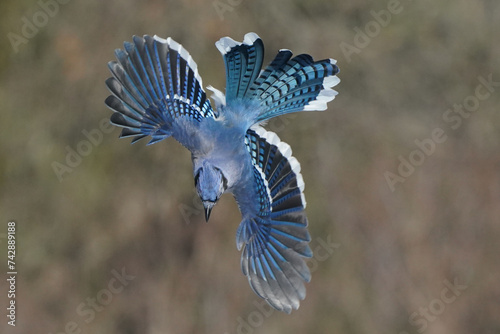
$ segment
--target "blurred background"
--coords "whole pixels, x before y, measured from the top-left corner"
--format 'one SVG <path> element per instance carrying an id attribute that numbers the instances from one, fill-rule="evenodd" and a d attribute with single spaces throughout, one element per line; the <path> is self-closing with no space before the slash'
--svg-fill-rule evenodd
<path id="1" fill-rule="evenodd" d="M 230 0 L 202 1 L 1 0 L 0 13 L 0 271 L 7 273 L 7 222 L 17 222 L 16 328 L 7 325 L 7 281 L 0 280 L 0 333 L 288 333 L 500 333 L 500 287 L 500 152 L 500 8 L 495 0 L 266 1 Z M 316 59 L 335 58 L 341 70 L 339 94 L 326 111 L 295 114 L 271 121 L 267 126 L 291 146 L 302 167 L 314 258 L 308 262 L 313 275 L 300 309 L 289 315 L 270 310 L 252 291 L 241 271 L 234 236 L 241 217 L 233 197 L 225 194 L 206 223 L 194 190 L 190 153 L 172 139 L 147 147 L 143 141 L 131 146 L 128 139 L 118 139 L 119 131 L 106 125 L 111 113 L 105 106 L 107 62 L 114 59 L 113 51 L 134 35 L 152 34 L 172 38 L 184 45 L 196 61 L 204 84 L 224 89 L 224 64 L 214 43 L 225 35 L 241 41 L 249 30 L 258 33 L 266 46 L 265 64 L 272 60 L 278 49 L 289 48 L 296 54 L 309 53 Z"/>

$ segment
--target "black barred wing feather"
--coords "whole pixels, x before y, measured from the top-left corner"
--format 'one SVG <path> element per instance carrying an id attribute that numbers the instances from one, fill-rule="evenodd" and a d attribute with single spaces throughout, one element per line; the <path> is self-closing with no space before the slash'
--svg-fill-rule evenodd
<path id="1" fill-rule="evenodd" d="M 202 81 L 198 73 L 197 66 L 190 55 L 181 45 L 169 38 L 165 40 L 156 36 L 152 37 L 147 35 L 142 38 L 134 36 L 133 43 L 124 42 L 124 50 L 117 49 L 115 53 L 117 60 L 109 62 L 109 68 L 113 76 L 105 82 L 113 95 L 109 96 L 104 103 L 115 112 L 111 117 L 111 122 L 115 125 L 123 127 L 121 137 L 134 137 L 133 142 L 148 136 L 152 138 L 149 144 L 153 143 L 173 135 L 180 142 L 186 141 L 189 134 L 174 131 L 175 122 L 180 118 L 194 122 L 199 122 L 204 118 L 209 117 L 214 118 L 215 114 L 202 87 Z"/>
<path id="2" fill-rule="evenodd" d="M 263 110 L 257 121 L 263 121 L 273 117 L 293 112 L 302 111 L 311 111 L 313 110 L 322 111 L 327 109 L 327 103 L 334 99 L 337 94 L 332 88 L 341 81 L 336 75 L 339 71 L 335 60 L 329 59 L 314 61 L 310 55 L 302 54 L 292 58 L 292 52 L 288 50 L 280 50 L 278 54 L 271 64 L 266 68 L 249 89 L 256 95 L 261 103 Z"/>
<path id="3" fill-rule="evenodd" d="M 244 218 L 237 232 L 237 245 L 239 249 L 243 248 L 241 260 L 242 271 L 248 278 L 250 284 L 254 291 L 276 309 L 290 313 L 292 309 L 297 309 L 301 300 L 305 298 L 305 291 L 304 282 L 310 281 L 310 272 L 304 258 L 311 257 L 312 253 L 308 245 L 310 238 L 307 228 L 307 219 L 304 211 L 306 204 L 303 193 L 304 184 L 300 171 L 300 166 L 296 159 L 291 156 L 291 148 L 285 143 L 280 141 L 276 134 L 267 131 L 260 127 L 254 127 L 246 132 L 246 145 L 251 155 L 254 168 L 255 184 L 258 193 L 259 213 L 253 217 Z"/>
<path id="4" fill-rule="evenodd" d="M 334 59 L 327 59 L 316 61 L 308 54 L 302 54 L 292 57 L 292 51 L 284 49 L 280 50 L 273 61 L 261 72 L 261 67 L 264 54 L 264 47 L 260 38 L 254 33 L 246 34 L 242 43 L 236 41 L 226 36 L 215 44 L 223 56 L 226 69 L 226 96 L 227 104 L 236 103 L 245 103 L 244 101 L 254 101 L 260 108 L 260 112 L 253 124 L 257 124 L 277 116 L 300 111 L 326 110 L 328 102 L 332 101 L 338 93 L 333 88 L 341 81 L 337 76 L 339 70 Z M 223 98 L 219 98 L 223 106 L 226 102 Z"/>
<path id="5" fill-rule="evenodd" d="M 237 42 L 227 36 L 217 41 L 216 46 L 223 56 L 226 70 L 226 100 L 228 101 L 245 97 L 248 89 L 253 83 L 259 74 L 261 69 L 264 53 L 264 48 L 262 40 L 254 33 L 249 33 L 245 35 L 243 43 Z"/>

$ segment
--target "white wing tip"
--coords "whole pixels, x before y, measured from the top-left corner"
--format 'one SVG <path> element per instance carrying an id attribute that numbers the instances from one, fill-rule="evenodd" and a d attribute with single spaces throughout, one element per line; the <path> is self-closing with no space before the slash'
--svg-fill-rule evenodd
<path id="1" fill-rule="evenodd" d="M 169 38 L 170 40 L 170 36 L 168 39 L 165 39 L 162 38 L 156 35 L 153 36 L 154 40 L 155 40 L 159 42 L 164 44 L 168 44 L 168 40 Z"/>
<path id="2" fill-rule="evenodd" d="M 211 96 L 213 100 L 214 100 L 217 107 L 226 105 L 226 101 L 225 96 L 223 92 L 217 89 L 210 85 L 206 87 L 209 90 L 213 92 L 213 93 Z"/>
<path id="3" fill-rule="evenodd" d="M 290 157 L 289 156 L 288 161 L 292 170 L 296 176 L 296 180 L 297 186 L 300 189 L 301 197 L 302 204 L 305 209 L 306 205 L 306 201 L 304 195 L 305 183 L 302 176 L 300 172 L 301 171 L 301 167 L 299 162 L 298 161 L 295 157 Z"/>
<path id="4" fill-rule="evenodd" d="M 292 156 L 292 150 L 290 146 L 286 143 L 280 140 L 276 133 L 266 130 L 262 127 L 258 125 L 255 125 L 250 128 L 255 131 L 260 137 L 265 139 L 269 143 L 277 147 L 282 156 L 286 158 L 292 170 L 296 176 L 297 187 L 300 189 L 301 194 L 301 198 L 302 204 L 305 209 L 306 206 L 306 202 L 304 194 L 305 183 L 301 174 L 301 168 L 300 164 L 296 158 Z"/>
<path id="5" fill-rule="evenodd" d="M 244 37 L 243 44 L 250 45 L 254 44 L 255 41 L 260 38 L 257 34 L 253 32 L 248 32 Z"/>
<path id="6" fill-rule="evenodd" d="M 182 58 L 185 59 L 188 65 L 194 73 L 195 77 L 199 82 L 202 87 L 202 79 L 198 72 L 198 68 L 196 63 L 193 59 L 188 51 L 179 43 L 174 40 L 170 37 L 164 39 L 154 34 L 154 40 L 163 44 L 167 44 L 169 49 L 173 50 L 179 53 Z"/>
<path id="7" fill-rule="evenodd" d="M 266 130 L 262 127 L 258 125 L 251 128 L 258 134 L 258 135 L 266 140 L 266 141 L 275 146 L 279 146 L 277 145 L 282 142 L 281 141 L 277 134 L 271 131 Z"/>
<path id="8" fill-rule="evenodd" d="M 335 75 L 327 77 L 323 79 L 323 88 L 318 95 L 315 100 L 311 101 L 305 106 L 303 110 L 308 111 L 323 111 L 327 109 L 327 103 L 332 101 L 336 96 L 339 93 L 331 88 L 335 86 L 340 82 L 340 79 Z"/>
<path id="9" fill-rule="evenodd" d="M 295 170 L 294 170 L 296 177 L 297 186 L 299 187 L 301 194 L 301 198 L 302 204 L 305 209 L 306 205 L 306 202 L 304 192 L 305 187 L 305 183 L 301 174 L 299 173 L 301 172 L 295 172 Z"/>
<path id="10" fill-rule="evenodd" d="M 217 48 L 222 55 L 224 55 L 228 52 L 235 46 L 242 44 L 237 42 L 236 41 L 229 37 L 224 37 L 215 43 L 215 44 Z"/>
<path id="11" fill-rule="evenodd" d="M 285 158 L 290 159 L 292 153 L 291 148 L 287 143 L 283 142 L 279 142 L 277 146 L 278 148 L 278 149 Z"/>
<path id="12" fill-rule="evenodd" d="M 244 39 L 242 43 L 236 41 L 229 37 L 224 37 L 219 40 L 215 44 L 220 53 L 223 55 L 227 54 L 233 47 L 243 44 L 248 45 L 253 45 L 256 40 L 261 38 L 254 32 L 248 32 L 244 37 Z"/>

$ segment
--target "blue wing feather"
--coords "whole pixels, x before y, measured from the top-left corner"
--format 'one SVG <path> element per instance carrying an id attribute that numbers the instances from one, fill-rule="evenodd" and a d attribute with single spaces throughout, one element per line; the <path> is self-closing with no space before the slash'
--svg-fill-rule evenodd
<path id="1" fill-rule="evenodd" d="M 256 101 L 260 111 L 252 123 L 256 124 L 284 114 L 306 110 L 325 110 L 328 102 L 334 99 L 337 93 L 332 88 L 340 81 L 336 75 L 339 71 L 333 59 L 314 61 L 310 55 L 302 54 L 292 58 L 292 52 L 288 50 L 280 50 L 274 60 L 260 74 L 264 50 L 261 39 L 254 33 L 248 33 L 242 43 L 237 42 L 228 37 L 224 37 L 215 44 L 223 55 L 226 69 L 226 102 L 233 109 L 238 110 L 237 106 L 245 103 L 244 101 Z"/>
<path id="2" fill-rule="evenodd" d="M 313 256 L 308 245 L 310 238 L 307 228 L 307 219 L 304 211 L 306 203 L 302 192 L 304 187 L 298 163 L 291 155 L 291 149 L 273 133 L 265 131 L 261 126 L 247 130 L 246 145 L 251 157 L 254 170 L 254 186 L 257 194 L 258 210 L 253 216 L 246 216 L 241 223 L 237 233 L 237 245 L 240 250 L 243 246 L 241 261 L 242 271 L 246 275 L 253 290 L 260 296 L 265 299 L 274 307 L 288 313 L 293 309 L 297 309 L 301 300 L 305 297 L 305 288 L 303 283 L 310 280 L 310 272 L 303 258 Z"/>
<path id="3" fill-rule="evenodd" d="M 339 71 L 333 60 L 330 59 L 314 62 L 311 56 L 303 54 L 295 57 L 278 67 L 275 65 L 270 65 L 270 69 L 263 72 L 263 74 L 269 72 L 262 82 L 256 83 L 257 98 L 260 100 L 263 111 L 259 116 L 258 121 L 263 121 L 276 116 L 282 115 L 287 113 L 305 110 L 325 110 L 327 102 L 331 101 L 337 93 L 331 88 L 336 85 L 339 81 L 336 75 Z M 278 54 L 279 59 L 287 59 Z M 292 55 L 287 53 L 287 57 Z"/>
<path id="4" fill-rule="evenodd" d="M 215 44 L 223 55 L 226 71 L 226 99 L 229 104 L 234 100 L 243 98 L 247 96 L 247 92 L 249 88 L 253 83 L 259 74 L 263 62 L 264 48 L 262 41 L 255 33 L 248 33 L 245 37 L 243 43 L 237 42 L 228 37 L 224 37 Z"/>
<path id="5" fill-rule="evenodd" d="M 187 147 L 187 139 L 191 134 L 185 133 L 186 129 L 175 125 L 179 118 L 187 119 L 195 124 L 206 118 L 214 118 L 215 114 L 203 89 L 201 79 L 198 74 L 196 64 L 188 53 L 181 45 L 170 39 L 165 40 L 155 37 L 145 36 L 141 38 L 134 35 L 132 43 L 124 42 L 124 50 L 115 50 L 117 61 L 109 62 L 109 67 L 113 76 L 106 81 L 108 88 L 112 94 L 105 101 L 108 107 L 115 111 L 111 118 L 112 123 L 123 128 L 121 137 L 134 137 L 133 142 L 148 136 L 152 137 L 149 144 L 155 143 L 172 135 Z"/>

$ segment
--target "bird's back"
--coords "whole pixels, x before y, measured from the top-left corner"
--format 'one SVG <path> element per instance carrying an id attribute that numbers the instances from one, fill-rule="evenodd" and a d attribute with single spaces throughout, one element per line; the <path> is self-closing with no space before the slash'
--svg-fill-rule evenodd
<path id="1" fill-rule="evenodd" d="M 227 108 L 224 113 L 217 119 L 207 119 L 203 121 L 205 125 L 199 128 L 203 128 L 194 135 L 198 137 L 200 150 L 195 151 L 192 156 L 195 172 L 202 163 L 207 162 L 222 170 L 228 182 L 228 187 L 227 191 L 234 193 L 234 188 L 243 186 L 251 183 L 253 179 L 251 175 L 252 162 L 245 144 L 245 138 L 248 128 L 244 127 L 241 122 L 238 122 L 241 113 L 234 113 L 231 109 Z"/>

